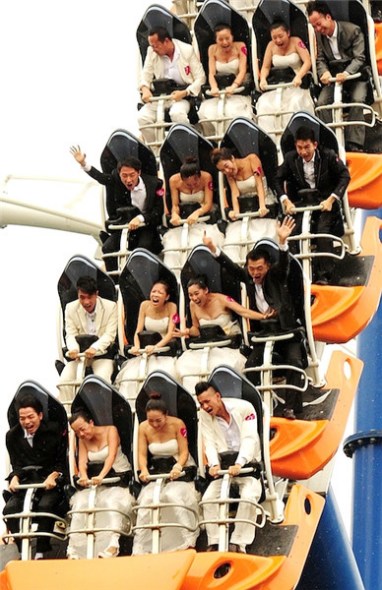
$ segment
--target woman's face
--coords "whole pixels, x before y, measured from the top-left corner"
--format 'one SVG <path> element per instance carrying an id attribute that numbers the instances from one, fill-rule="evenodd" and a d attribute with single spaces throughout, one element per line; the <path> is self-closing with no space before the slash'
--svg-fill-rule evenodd
<path id="1" fill-rule="evenodd" d="M 155 283 L 157 284 L 154 284 L 150 292 L 150 300 L 152 304 L 156 307 L 160 307 L 164 306 L 169 297 L 166 288 L 163 284 L 159 283 Z"/>
<path id="2" fill-rule="evenodd" d="M 190 190 L 194 190 L 200 186 L 200 175 L 195 175 L 182 179 L 184 185 Z"/>
<path id="3" fill-rule="evenodd" d="M 220 48 L 224 50 L 228 50 L 232 47 L 233 41 L 233 36 L 230 30 L 228 29 L 224 29 L 216 33 L 215 40 L 216 38 L 216 43 Z"/>
<path id="4" fill-rule="evenodd" d="M 236 175 L 237 171 L 237 166 L 233 157 L 229 159 L 223 159 L 219 161 L 216 165 L 216 167 L 219 171 L 223 173 L 228 177 L 233 177 Z"/>
<path id="5" fill-rule="evenodd" d="M 283 27 L 279 27 L 277 28 L 272 30 L 271 33 L 271 37 L 276 46 L 284 48 L 288 46 L 290 36 L 290 32 L 286 31 Z"/>
<path id="6" fill-rule="evenodd" d="M 191 285 L 188 289 L 188 293 L 190 301 L 191 301 L 195 304 L 202 307 L 206 302 L 207 300 L 208 290 L 207 288 L 203 288 L 197 285 Z"/>
<path id="7" fill-rule="evenodd" d="M 149 410 L 147 413 L 147 420 L 149 424 L 154 430 L 158 431 L 162 430 L 165 426 L 167 421 L 167 415 L 162 412 L 158 410 Z"/>
<path id="8" fill-rule="evenodd" d="M 81 417 L 77 418 L 71 425 L 71 427 L 79 439 L 83 439 L 87 440 L 91 439 L 94 433 L 94 424 L 92 420 L 88 422 Z"/>

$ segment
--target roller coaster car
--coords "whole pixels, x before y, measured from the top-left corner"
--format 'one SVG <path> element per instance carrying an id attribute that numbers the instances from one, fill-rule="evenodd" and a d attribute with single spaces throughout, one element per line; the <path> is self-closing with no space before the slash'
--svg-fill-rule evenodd
<path id="1" fill-rule="evenodd" d="M 242 93 L 249 94 L 253 86 L 252 63 L 251 40 L 250 31 L 246 19 L 235 10 L 224 0 L 206 0 L 202 6 L 195 21 L 194 30 L 195 35 L 199 49 L 200 57 L 205 73 L 208 79 L 209 68 L 208 59 L 208 50 L 209 46 L 215 43 L 215 35 L 214 30 L 216 26 L 224 24 L 228 25 L 231 29 L 235 41 L 244 43 L 247 49 L 247 69 L 248 75 L 244 85 L 245 89 Z"/>
<path id="2" fill-rule="evenodd" d="M 64 444 L 68 444 L 67 427 L 67 414 L 64 406 L 43 387 L 38 383 L 32 380 L 22 382 L 18 388 L 7 410 L 7 418 L 10 429 L 19 424 L 19 418 L 17 409 L 17 401 L 27 395 L 31 395 L 39 401 L 42 406 L 43 418 L 58 425 L 58 432 L 62 433 L 63 440 Z M 29 513 L 33 508 L 34 490 L 30 489 L 26 492 L 23 509 L 19 512 L 26 512 L 25 521 L 21 520 L 19 536 L 21 543 L 21 560 L 27 560 L 31 558 L 31 540 L 38 536 L 38 532 L 34 533 L 35 528 L 24 529 L 28 525 Z M 62 528 L 63 534 L 57 534 L 54 530 L 51 535 L 53 543 L 50 557 L 62 557 L 64 549 L 63 541 L 65 540 L 65 527 Z M 57 514 L 57 521 L 64 521 L 63 515 L 67 509 L 66 502 L 62 501 L 56 506 Z M 30 467 L 35 475 L 38 473 L 39 466 L 31 465 Z M 26 532 L 25 538 L 21 533 Z M 0 589 L 2 587 L 0 578 Z M 38 518 L 34 520 L 38 523 Z"/>
<path id="3" fill-rule="evenodd" d="M 330 285 L 326 286 L 312 285 L 311 289 L 314 299 L 311 310 L 314 339 L 328 343 L 344 343 L 359 334 L 371 319 L 378 308 L 380 293 L 381 256 L 382 252 L 379 236 L 380 222 L 377 218 L 367 218 L 361 242 L 361 253 L 356 256 L 346 254 L 343 259 L 334 261 L 334 274 Z M 335 134 L 325 126 L 315 117 L 306 113 L 297 113 L 290 121 L 281 140 L 281 147 L 284 154 L 294 148 L 294 133 L 299 126 L 307 125 L 313 128 L 318 142 L 338 152 Z M 345 199 L 342 203 L 348 232 L 350 227 L 353 232 L 351 215 Z M 350 242 L 350 250 L 356 251 L 354 243 Z"/>
<path id="4" fill-rule="evenodd" d="M 117 293 L 112 279 L 105 273 L 92 261 L 86 257 L 78 254 L 70 258 L 63 271 L 59 279 L 57 287 L 61 308 L 58 315 L 58 332 L 57 336 L 61 346 L 58 352 L 60 360 L 56 364 L 56 366 L 63 362 L 66 349 L 65 344 L 65 326 L 64 322 L 65 308 L 67 304 L 78 299 L 78 295 L 76 285 L 79 278 L 85 276 L 90 276 L 96 281 L 98 289 L 98 293 L 100 297 L 117 302 Z"/>

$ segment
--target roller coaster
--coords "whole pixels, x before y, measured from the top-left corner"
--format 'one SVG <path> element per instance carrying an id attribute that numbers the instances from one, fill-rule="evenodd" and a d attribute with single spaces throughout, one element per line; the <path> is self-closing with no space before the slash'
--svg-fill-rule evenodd
<path id="1" fill-rule="evenodd" d="M 364 153 L 345 153 L 344 131 L 348 106 L 341 95 L 335 96 L 333 123 L 325 127 L 317 116 L 306 112 L 289 113 L 288 125 L 279 127 L 271 138 L 257 122 L 240 116 L 230 120 L 224 116 L 224 91 L 220 96 L 219 116 L 212 135 L 203 135 L 201 127 L 168 122 L 165 115 L 165 93 L 158 96 L 160 119 L 154 127 L 154 141 L 149 146 L 126 129 L 116 129 L 109 137 L 100 158 L 102 171 L 110 174 L 120 160 L 129 155 L 139 156 L 145 173 L 157 174 L 166 180 L 177 171 L 187 155 L 196 155 L 214 179 L 214 206 L 225 222 L 224 176 L 211 165 L 209 154 L 216 145 L 232 148 L 241 158 L 255 151 L 261 158 L 270 190 L 274 189 L 271 171 L 293 145 L 294 132 L 301 124 L 312 128 L 319 143 L 335 150 L 348 165 L 352 179 L 343 206 L 344 236 L 336 240 L 334 277 L 327 285 L 314 284 L 311 268 L 315 255 L 309 207 L 305 207 L 299 254 L 294 257 L 295 283 L 301 283 L 300 311 L 307 349 L 302 416 L 292 421 L 283 418 L 277 383 L 272 375 L 281 366 L 272 362 L 273 335 L 267 335 L 259 388 L 251 386 L 239 357 L 225 354 L 224 343 L 202 341 L 193 347 L 182 341 L 182 352 L 194 360 L 190 370 L 173 371 L 175 361 L 168 357 L 149 358 L 143 353 L 132 372 L 115 387 L 92 375 L 79 374 L 73 405 L 59 401 L 34 379 L 21 383 L 7 412 L 10 427 L 15 423 L 14 401 L 28 388 L 43 400 L 44 410 L 66 425 L 67 413 L 83 406 L 92 411 L 100 424 L 115 423 L 126 448 L 136 448 L 136 427 L 144 418 L 144 407 L 151 390 L 159 391 L 169 401 L 173 413 L 186 421 L 192 453 L 203 479 L 205 463 L 198 433 L 198 411 L 192 392 L 196 380 L 206 379 L 226 397 L 236 397 L 251 401 L 262 420 L 259 425 L 266 496 L 261 504 L 264 517 L 246 554 L 229 553 L 224 537 L 231 521 L 224 510 L 220 516 L 221 544 L 219 552 L 207 552 L 202 532 L 195 549 L 161 553 L 158 522 L 152 521 L 153 554 L 131 556 L 134 523 L 124 532 L 121 556 L 110 561 L 93 559 L 92 546 L 95 530 L 88 527 L 88 560 L 63 560 L 70 529 L 65 517 L 55 536 L 52 559 L 32 561 L 33 544 L 28 511 L 23 516 L 21 560 L 11 544 L 7 545 L 0 574 L 0 590 L 17 590 L 28 586 L 38 589 L 78 587 L 83 585 L 184 590 L 235 589 L 362 590 L 363 586 L 344 538 L 324 538 L 335 533 L 336 517 L 330 485 L 333 459 L 341 443 L 363 370 L 363 363 L 341 345 L 362 334 L 378 311 L 382 281 L 381 221 L 378 216 L 364 217 L 360 238 L 356 229 L 356 210 L 378 210 L 382 203 L 382 88 L 382 24 L 372 19 L 373 2 L 330 0 L 334 17 L 359 24 L 367 41 L 367 56 L 371 69 L 372 98 L 365 107 L 366 139 Z M 127 223 L 118 219 L 108 229 L 121 231 L 120 248 L 114 255 L 117 270 L 106 273 L 99 247 L 97 261 L 77 253 L 69 259 L 58 281 L 60 305 L 57 322 L 58 361 L 64 364 L 63 317 L 65 305 L 76 297 L 75 280 L 84 273 L 96 277 L 101 296 L 118 302 L 118 357 L 125 359 L 135 330 L 139 306 L 154 281 L 165 277 L 178 304 L 182 327 L 189 313 L 186 286 L 188 278 L 206 271 L 211 282 L 211 290 L 224 292 L 246 304 L 246 295 L 240 283 L 225 275 L 200 239 L 209 222 L 208 218 L 195 236 L 186 224 L 177 229 L 179 241 L 176 249 L 166 246 L 160 257 L 140 248 L 129 252 Z M 291 26 L 292 34 L 301 36 L 315 57 L 314 34 L 304 14 L 304 2 L 261 0 L 251 7 L 248 2 L 228 4 L 225 0 L 182 0 L 174 2 L 174 12 L 158 4 L 149 6 L 136 32 L 142 61 L 147 50 L 147 33 L 152 26 L 162 24 L 177 38 L 196 45 L 204 56 L 216 24 L 229 22 L 236 37 L 247 44 L 252 78 L 251 93 L 258 92 L 259 64 L 263 58 L 270 23 L 280 17 Z M 89 222 L 84 214 L 35 207 L 13 196 L 13 186 L 23 180 L 7 177 L 1 197 L 3 223 L 48 227 L 95 236 L 105 227 L 104 192 L 96 182 L 84 183 L 82 195 L 100 201 L 99 215 Z M 274 218 L 261 220 L 244 211 L 237 234 L 223 245 L 240 263 L 258 240 L 277 258 L 277 245 L 268 236 Z M 320 558 L 321 570 L 312 564 L 327 542 L 344 562 L 331 572 L 332 560 Z M 346 452 L 351 456 L 361 444 L 357 436 L 347 441 Z M 77 185 L 66 179 L 49 180 L 52 185 L 64 185 L 77 194 Z M 244 344 L 250 346 L 252 336 L 245 321 L 241 325 Z M 71 475 L 76 474 L 76 460 L 70 453 Z M 166 182 L 165 204 L 170 208 L 171 196 Z M 371 433 L 361 439 L 370 443 Z"/>

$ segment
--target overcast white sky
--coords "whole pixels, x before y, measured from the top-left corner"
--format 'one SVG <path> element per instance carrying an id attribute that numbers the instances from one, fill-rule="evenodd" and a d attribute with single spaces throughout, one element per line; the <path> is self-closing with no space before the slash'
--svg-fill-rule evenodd
<path id="1" fill-rule="evenodd" d="M 137 46 L 135 36 L 137 26 L 146 8 L 154 2 L 123 0 L 110 0 L 103 2 L 68 0 L 60 4 L 45 0 L 1 2 L 0 13 L 2 25 L 0 44 L 2 89 L 0 117 L 0 178 L 9 174 L 62 177 L 84 179 L 84 175 L 69 154 L 69 146 L 77 142 L 87 153 L 89 162 L 99 165 L 99 156 L 110 134 L 117 128 L 125 128 L 136 134 L 136 106 L 138 97 L 136 80 Z M 54 394 L 57 377 L 54 366 L 56 355 L 56 338 L 57 280 L 72 254 L 81 253 L 93 258 L 96 242 L 88 236 L 43 229 L 9 226 L 0 231 L 0 351 L 2 383 L 0 414 L 0 423 L 3 434 L 7 428 L 6 413 L 9 403 L 21 382 L 33 378 Z M 348 524 L 350 493 L 350 460 L 339 456 L 333 482 Z M 0 481 L 2 477 L 2 447 L 0 443 Z M 52 204 L 56 196 L 52 193 Z"/>

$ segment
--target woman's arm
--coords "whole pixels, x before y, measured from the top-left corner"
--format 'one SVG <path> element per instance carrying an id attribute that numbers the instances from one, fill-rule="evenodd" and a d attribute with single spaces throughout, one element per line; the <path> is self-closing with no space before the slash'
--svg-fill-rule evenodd
<path id="1" fill-rule="evenodd" d="M 147 420 L 139 425 L 138 438 L 138 468 L 140 472 L 139 478 L 143 481 L 146 481 L 147 476 L 149 475 L 147 463 L 148 459 L 148 443 L 145 428 L 146 430 Z"/>
<path id="2" fill-rule="evenodd" d="M 169 183 L 170 188 L 171 202 L 172 206 L 171 211 L 171 217 L 170 221 L 172 225 L 179 225 L 180 223 L 179 190 L 179 181 L 180 175 L 176 174 L 171 177 Z"/>
<path id="3" fill-rule="evenodd" d="M 108 454 L 105 460 L 103 467 L 97 477 L 92 477 L 92 482 L 93 482 L 99 485 L 106 476 L 107 476 L 113 465 L 115 460 L 120 442 L 120 439 L 117 428 L 114 426 L 103 427 L 108 429 L 107 436 Z"/>
<path id="4" fill-rule="evenodd" d="M 211 94 L 218 97 L 218 88 L 215 77 L 216 73 L 216 58 L 215 54 L 216 50 L 216 46 L 217 45 L 213 44 L 209 46 L 208 53 L 208 65 L 209 69 L 208 76 L 208 81 L 210 85 L 211 89 Z"/>
<path id="5" fill-rule="evenodd" d="M 260 73 L 260 83 L 259 83 L 261 90 L 265 91 L 267 88 L 267 79 L 272 65 L 273 45 L 272 41 L 268 43 L 264 56 L 263 62 Z"/>
<path id="6" fill-rule="evenodd" d="M 242 306 L 230 297 L 223 294 L 218 294 L 221 299 L 221 301 L 225 308 L 230 310 L 244 318 L 255 320 L 261 320 L 266 319 L 269 315 L 255 311 L 254 311 Z"/>
<path id="7" fill-rule="evenodd" d="M 169 314 L 169 322 L 167 332 L 163 338 L 154 346 L 153 352 L 157 349 L 166 346 L 170 341 L 173 337 L 173 334 L 176 327 L 176 323 L 175 319 L 177 316 L 177 306 L 172 302 L 166 303 Z"/>
<path id="8" fill-rule="evenodd" d="M 84 487 L 86 487 L 88 480 L 87 470 L 88 458 L 88 452 L 84 442 L 81 438 L 79 441 L 79 456 L 78 460 L 79 476 L 79 484 Z"/>
<path id="9" fill-rule="evenodd" d="M 187 436 L 187 432 L 186 427 L 183 421 L 179 419 L 175 419 L 176 438 L 178 446 L 178 461 L 173 467 L 170 473 L 170 480 L 178 479 L 179 476 L 187 462 L 189 454 Z"/>
<path id="10" fill-rule="evenodd" d="M 143 301 L 140 306 L 136 330 L 134 336 L 134 346 L 129 350 L 133 354 L 137 354 L 139 349 L 140 349 L 140 343 L 138 334 L 144 329 L 144 325 L 146 313 L 146 309 L 148 304 L 148 301 Z"/>
<path id="11" fill-rule="evenodd" d="M 238 72 L 232 86 L 237 87 L 241 86 L 244 81 L 247 71 L 247 50 L 246 45 L 242 42 L 235 42 L 235 45 L 237 48 L 239 59 L 239 67 Z"/>
<path id="12" fill-rule="evenodd" d="M 303 41 L 297 37 L 293 39 L 294 43 L 294 47 L 296 50 L 302 61 L 302 64 L 293 81 L 294 86 L 300 86 L 303 78 L 311 69 L 311 60 L 309 52 Z"/>
<path id="13" fill-rule="evenodd" d="M 265 216 L 269 211 L 266 206 L 265 201 L 265 193 L 263 179 L 264 175 L 260 159 L 254 153 L 249 155 L 252 174 L 254 175 L 255 181 L 259 202 L 259 213 L 261 217 Z"/>
<path id="14" fill-rule="evenodd" d="M 229 216 L 231 220 L 233 220 L 237 219 L 236 215 L 240 213 L 238 198 L 240 196 L 240 192 L 237 186 L 236 180 L 232 178 L 228 177 L 230 178 L 227 178 L 229 186 L 231 191 L 232 209 L 229 213 Z"/>
<path id="15" fill-rule="evenodd" d="M 190 225 L 196 222 L 200 216 L 207 214 L 211 210 L 213 202 L 213 186 L 212 177 L 210 173 L 201 170 L 203 184 L 204 198 L 203 202 L 198 209 L 188 216 L 187 221 Z"/>

